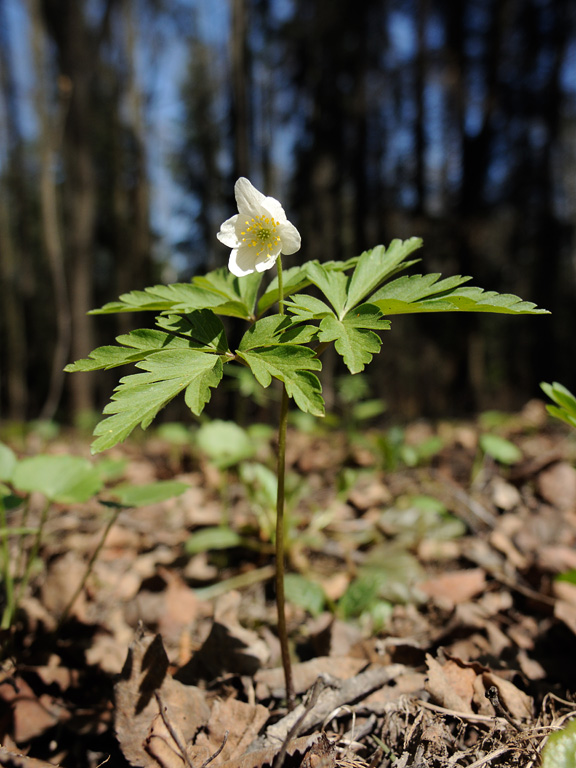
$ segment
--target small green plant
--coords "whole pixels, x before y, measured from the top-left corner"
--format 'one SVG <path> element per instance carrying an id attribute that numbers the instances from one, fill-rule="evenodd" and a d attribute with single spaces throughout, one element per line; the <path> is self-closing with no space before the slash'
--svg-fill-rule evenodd
<path id="1" fill-rule="evenodd" d="M 557 382 L 551 384 L 543 382 L 540 386 L 545 393 L 556 405 L 547 404 L 546 408 L 549 414 L 556 418 L 561 420 L 570 425 L 576 428 L 576 397 L 565 387 L 561 384 Z"/>
<path id="2" fill-rule="evenodd" d="M 572 720 L 565 728 L 550 735 L 542 752 L 541 768 L 576 768 L 576 720 Z"/>
<path id="3" fill-rule="evenodd" d="M 60 618 L 60 624 L 64 621 L 85 584 L 110 529 L 123 509 L 153 504 L 183 493 L 188 485 L 173 481 L 158 482 L 143 486 L 121 485 L 105 490 L 105 481 L 117 479 L 123 468 L 122 463 L 105 460 L 96 465 L 79 456 L 40 454 L 34 457 L 19 459 L 7 445 L 0 443 L 0 573 L 5 599 L 0 622 L 0 630 L 8 631 L 13 627 L 19 604 L 36 568 L 40 566 L 39 556 L 46 524 L 53 505 L 76 505 L 97 496 L 102 499 L 103 509 L 111 510 L 99 541 L 87 565 L 84 576 Z M 41 510 L 34 520 L 30 522 L 32 494 L 39 494 L 42 499 Z"/>
<path id="4" fill-rule="evenodd" d="M 286 434 L 290 399 L 302 411 L 314 417 L 324 417 L 325 409 L 319 375 L 323 351 L 332 344 L 352 376 L 362 372 L 382 347 L 381 333 L 390 329 L 390 316 L 422 312 L 492 312 L 506 314 L 541 314 L 546 311 L 509 294 L 499 294 L 466 285 L 470 277 L 457 276 L 441 279 L 440 274 L 397 276 L 417 262 L 411 257 L 422 244 L 421 239 L 394 240 L 387 249 L 381 245 L 344 261 L 305 261 L 284 272 L 280 255 L 294 254 L 301 248 L 300 236 L 277 199 L 263 195 L 245 178 L 238 179 L 234 188 L 239 212 L 224 222 L 217 236 L 231 250 L 227 269 L 218 269 L 185 283 L 156 286 L 122 295 L 119 300 L 105 305 L 96 313 L 155 311 L 155 328 L 142 328 L 116 338 L 116 344 L 95 349 L 88 358 L 67 366 L 67 372 L 84 372 L 135 364 L 139 372 L 122 377 L 104 412 L 105 418 L 95 427 L 94 453 L 102 452 L 123 440 L 138 426 L 147 428 L 160 410 L 180 393 L 193 414 L 199 417 L 223 377 L 225 366 L 240 366 L 249 369 L 260 386 L 268 389 L 273 379 L 280 381 L 280 410 L 278 432 L 276 523 L 276 595 L 279 633 L 289 706 L 294 698 L 284 603 L 284 511 Z M 235 319 L 245 326 L 238 346 L 230 347 L 221 316 Z M 277 266 L 276 278 L 263 286 L 263 273 Z"/>

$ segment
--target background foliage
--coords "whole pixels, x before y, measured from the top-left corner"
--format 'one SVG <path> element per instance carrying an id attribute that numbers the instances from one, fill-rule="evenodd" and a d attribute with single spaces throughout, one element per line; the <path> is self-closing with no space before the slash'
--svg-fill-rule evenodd
<path id="1" fill-rule="evenodd" d="M 574 237 L 576 214 L 576 7 L 568 0 L 375 1 L 285 0 L 0 0 L 0 416 L 16 420 L 41 417 L 72 419 L 104 405 L 114 385 L 104 372 L 65 377 L 64 365 L 133 328 L 131 315 L 93 317 L 87 311 L 134 289 L 199 274 L 225 263 L 228 253 L 214 238 L 221 221 L 233 213 L 232 182 L 241 174 L 281 200 L 303 237 L 304 250 L 293 258 L 341 259 L 380 243 L 416 235 L 424 239 L 422 272 L 473 274 L 475 285 L 521 296 L 553 311 L 551 317 L 503 319 L 495 316 L 401 318 L 386 337 L 382 353 L 372 369 L 369 395 L 383 398 L 405 416 L 460 412 L 488 407 L 515 408 L 537 393 L 540 379 L 554 379 L 576 387 L 572 334 L 576 323 Z M 324 359 L 323 384 L 328 407 L 339 402 L 337 357 Z M 211 405 L 211 415 L 233 416 L 239 399 L 220 394 Z"/>

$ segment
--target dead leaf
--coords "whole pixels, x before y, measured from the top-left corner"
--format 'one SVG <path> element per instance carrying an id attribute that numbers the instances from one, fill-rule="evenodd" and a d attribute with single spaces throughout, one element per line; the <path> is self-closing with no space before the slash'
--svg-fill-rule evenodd
<path id="1" fill-rule="evenodd" d="M 576 469 L 567 462 L 561 461 L 551 465 L 539 473 L 537 479 L 538 491 L 543 498 L 558 509 L 567 510 L 573 510 L 576 506 Z"/>
<path id="2" fill-rule="evenodd" d="M 57 768 L 53 763 L 49 763 L 45 761 L 30 757 L 10 751 L 4 746 L 0 746 L 0 765 L 6 768 Z"/>
<path id="3" fill-rule="evenodd" d="M 294 689 L 297 695 L 310 689 L 318 677 L 325 674 L 332 675 L 342 680 L 351 678 L 359 672 L 366 664 L 366 659 L 347 657 L 317 657 L 308 661 L 295 664 L 292 669 Z M 254 680 L 259 689 L 258 693 L 260 698 L 265 698 L 285 689 L 285 682 L 283 669 L 277 668 L 268 670 L 260 670 L 254 676 Z"/>
<path id="4" fill-rule="evenodd" d="M 177 679 L 187 682 L 196 682 L 200 680 L 212 680 L 225 672 L 235 673 L 243 675 L 252 675 L 268 660 L 270 653 L 265 643 L 256 633 L 241 626 L 238 620 L 238 612 L 242 598 L 239 592 L 231 591 L 222 596 L 216 603 L 214 620 L 208 637 L 199 650 L 184 667 L 179 670 Z"/>
<path id="5" fill-rule="evenodd" d="M 428 654 L 426 658 L 428 669 L 428 678 L 425 686 L 432 698 L 437 704 L 451 710 L 466 713 L 473 713 L 472 702 L 474 694 L 474 681 L 477 675 L 473 670 L 464 668 L 450 661 L 442 666 L 438 661 Z"/>
<path id="6" fill-rule="evenodd" d="M 120 679 L 115 688 L 116 700 L 116 733 L 123 752 L 128 761 L 144 768 L 158 768 L 159 762 L 145 749 L 152 722 L 159 713 L 159 704 L 154 694 L 159 694 L 161 702 L 170 721 L 181 731 L 186 742 L 190 741 L 201 727 L 207 723 L 210 713 L 203 692 L 194 686 L 187 686 L 173 679 L 168 672 L 168 660 L 160 635 L 143 637 L 139 635 L 130 647 Z"/>
<path id="7" fill-rule="evenodd" d="M 485 590 L 486 586 L 486 576 L 484 570 L 480 568 L 476 568 L 446 573 L 418 584 L 418 588 L 431 597 L 453 605 L 468 601 Z"/>
<path id="8" fill-rule="evenodd" d="M 210 718 L 205 731 L 199 734 L 195 744 L 190 753 L 191 758 L 194 765 L 201 765 L 224 744 L 222 751 L 210 765 L 217 766 L 228 761 L 240 759 L 250 744 L 254 741 L 269 718 L 270 714 L 267 708 L 258 704 L 253 705 L 234 699 L 228 699 L 224 701 L 215 701 L 212 707 Z"/>
<path id="9" fill-rule="evenodd" d="M 523 721 L 532 717 L 532 699 L 511 682 L 506 680 L 492 672 L 485 672 L 482 676 L 482 680 L 485 690 L 488 690 L 491 686 L 495 686 L 498 690 L 500 702 L 513 718 L 519 721 Z"/>
<path id="10" fill-rule="evenodd" d="M 554 616 L 561 621 L 571 630 L 574 635 L 576 635 L 576 606 L 563 600 L 557 600 L 554 607 Z"/>
<path id="11" fill-rule="evenodd" d="M 56 724 L 69 719 L 69 715 L 54 697 L 44 693 L 37 695 L 25 679 L 19 676 L 14 676 L 11 681 L 0 685 L 0 700 L 8 704 L 12 723 L 11 735 L 15 743 L 24 744 L 37 737 Z"/>

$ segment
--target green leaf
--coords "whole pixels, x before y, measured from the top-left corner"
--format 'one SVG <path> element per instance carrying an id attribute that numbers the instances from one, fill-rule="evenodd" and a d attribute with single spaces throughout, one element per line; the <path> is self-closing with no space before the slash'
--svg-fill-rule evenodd
<path id="1" fill-rule="evenodd" d="M 258 348 L 253 350 L 239 351 L 237 355 L 248 364 L 259 383 L 264 387 L 269 387 L 272 377 L 284 382 L 287 394 L 295 400 L 297 406 L 303 411 L 316 416 L 324 416 L 324 405 L 321 393 L 321 386 L 317 377 L 310 370 L 321 370 L 321 363 L 310 348 L 287 344 Z"/>
<path id="2" fill-rule="evenodd" d="M 385 280 L 397 272 L 400 265 L 413 252 L 422 246 L 422 239 L 413 237 L 406 241 L 402 241 L 397 239 L 392 241 L 387 250 L 382 244 L 361 254 L 356 267 L 351 277 L 345 307 L 346 311 L 355 306 L 379 286 Z M 402 268 L 406 268 L 409 264 L 404 264 Z"/>
<path id="3" fill-rule="evenodd" d="M 0 481 L 10 481 L 11 478 L 17 463 L 17 459 L 15 454 L 8 446 L 3 443 L 0 443 Z"/>
<path id="4" fill-rule="evenodd" d="M 548 413 L 554 417 L 559 419 L 576 428 L 576 398 L 571 391 L 558 382 L 551 384 L 543 382 L 540 386 L 548 397 L 554 401 L 558 407 L 551 405 L 546 406 Z"/>
<path id="5" fill-rule="evenodd" d="M 227 268 L 223 267 L 193 279 L 194 286 L 210 292 L 218 300 L 214 305 L 206 304 L 207 308 L 212 307 L 217 314 L 241 318 L 248 320 L 254 319 L 254 308 L 259 287 L 264 274 L 256 272 L 241 278 L 234 276 Z"/>
<path id="6" fill-rule="evenodd" d="M 169 349 L 190 349 L 190 343 L 186 339 L 155 329 L 139 329 L 117 337 L 115 341 L 124 346 L 105 346 L 97 348 L 90 353 L 89 358 L 79 360 L 72 364 L 67 365 L 64 370 L 68 372 L 91 371 L 101 369 L 108 369 L 129 363 L 135 363 L 144 359 L 153 352 Z"/>
<path id="7" fill-rule="evenodd" d="M 143 429 L 147 428 L 160 409 L 178 394 L 184 390 L 186 403 L 195 415 L 199 415 L 210 398 L 211 388 L 217 386 L 223 374 L 223 364 L 218 356 L 189 349 L 157 351 L 136 365 L 148 373 L 133 374 L 122 378 L 112 397 L 111 401 L 104 409 L 104 414 L 114 414 L 99 423 L 93 433 L 100 437 L 91 445 L 94 454 L 123 441 L 139 423 Z"/>
<path id="8" fill-rule="evenodd" d="M 181 315 L 161 316 L 157 318 L 157 325 L 172 334 L 176 334 L 190 340 L 189 346 L 191 349 L 208 350 L 221 354 L 225 353 L 229 350 L 224 327 L 221 320 L 210 309 L 204 309 Z"/>
<path id="9" fill-rule="evenodd" d="M 349 278 L 344 272 L 329 270 L 323 265 L 317 262 L 310 262 L 307 266 L 307 272 L 312 283 L 318 287 L 332 306 L 340 319 L 343 315 L 347 297 L 347 289 Z"/>
<path id="10" fill-rule="evenodd" d="M 334 311 L 323 301 L 315 297 L 304 294 L 295 294 L 285 305 L 288 310 L 301 320 L 320 319 L 326 316 L 335 316 Z"/>
<path id="11" fill-rule="evenodd" d="M 326 601 L 324 591 L 319 584 L 297 573 L 290 573 L 285 576 L 285 593 L 287 601 L 304 609 L 309 612 L 312 616 L 318 616 L 322 611 Z"/>
<path id="12" fill-rule="evenodd" d="M 541 768 L 576 768 L 576 720 L 572 720 L 565 728 L 560 731 L 550 733 L 548 740 L 542 752 Z"/>
<path id="13" fill-rule="evenodd" d="M 90 314 L 106 314 L 120 312 L 146 311 L 184 313 L 200 309 L 212 309 L 219 314 L 249 319 L 253 317 L 254 306 L 258 289 L 262 276 L 259 272 L 240 279 L 231 274 L 227 268 L 221 268 L 200 277 L 195 277 L 190 284 L 180 283 L 169 285 L 159 285 L 121 295 L 118 301 L 109 303 L 94 311 Z"/>
<path id="14" fill-rule="evenodd" d="M 109 493 L 116 499 L 124 506 L 137 508 L 159 503 L 171 498 L 182 495 L 190 486 L 186 482 L 172 481 L 158 481 L 150 484 L 140 485 L 125 484 L 114 487 Z"/>
<path id="15" fill-rule="evenodd" d="M 285 315 L 275 314 L 261 319 L 255 322 L 246 332 L 240 342 L 238 349 L 244 351 L 263 346 L 267 346 L 279 343 L 279 338 L 284 330 L 289 329 L 292 324 L 291 319 Z"/>
<path id="16" fill-rule="evenodd" d="M 85 502 L 97 493 L 101 489 L 103 482 L 97 468 L 84 458 L 66 455 L 40 455 L 24 459 L 19 462 L 14 471 L 12 481 L 14 486 L 21 491 L 30 492 L 40 492 L 50 500 L 68 504 Z"/>
<path id="17" fill-rule="evenodd" d="M 186 554 L 191 556 L 196 554 L 213 550 L 219 550 L 228 549 L 240 546 L 243 541 L 239 534 L 231 529 L 222 527 L 210 527 L 198 531 L 192 534 L 187 540 L 184 545 Z"/>
<path id="18" fill-rule="evenodd" d="M 516 463 L 522 458 L 522 453 L 518 447 L 508 440 L 497 435 L 489 434 L 482 434 L 479 438 L 479 443 L 482 450 L 491 457 L 502 464 L 509 465 Z"/>
<path id="19" fill-rule="evenodd" d="M 218 467 L 222 469 L 233 466 L 244 460 L 252 457 L 255 452 L 255 445 L 246 431 L 234 422 L 219 420 L 213 420 L 202 425 L 198 430 L 195 437 L 199 449 Z"/>
<path id="20" fill-rule="evenodd" d="M 276 314 L 260 319 L 247 330 L 240 343 L 239 350 L 244 351 L 259 347 L 282 344 L 306 344 L 317 334 L 317 328 L 313 326 L 302 326 L 295 324 L 291 318 L 284 315 Z"/>
<path id="21" fill-rule="evenodd" d="M 384 319 L 379 309 L 372 304 L 364 304 L 346 314 L 343 320 L 339 320 L 332 316 L 324 317 L 321 322 L 318 338 L 320 342 L 326 342 L 335 341 L 335 349 L 343 358 L 346 365 L 352 374 L 360 373 L 367 364 L 371 362 L 373 355 L 379 352 L 382 341 L 371 329 L 380 330 L 390 329 L 390 321 Z"/>
<path id="22" fill-rule="evenodd" d="M 452 312 L 456 311 L 502 313 L 507 314 L 548 314 L 547 310 L 539 309 L 531 302 L 526 302 L 511 294 L 499 294 L 495 292 L 462 285 L 472 278 L 455 276 L 441 280 L 438 273 L 426 275 L 404 276 L 382 287 L 370 297 L 370 302 L 377 305 L 385 315 L 427 312 Z"/>
<path id="23" fill-rule="evenodd" d="M 572 584 L 576 584 L 576 569 L 571 569 L 558 574 L 554 579 L 554 581 L 567 582 Z"/>
<path id="24" fill-rule="evenodd" d="M 283 271 L 283 293 L 285 299 L 292 294 L 305 288 L 310 284 L 310 280 L 304 267 L 298 266 Z M 258 317 L 262 316 L 273 304 L 277 302 L 279 297 L 278 284 L 278 280 L 276 276 L 270 284 L 258 302 L 257 309 L 257 313 Z"/>
<path id="25" fill-rule="evenodd" d="M 122 312 L 151 311 L 157 312 L 162 311 L 187 312 L 208 307 L 212 307 L 225 302 L 225 298 L 214 293 L 214 292 L 189 283 L 176 283 L 169 285 L 158 285 L 139 291 L 134 291 L 120 295 L 118 301 L 108 303 L 96 310 L 92 310 L 89 314 L 105 314 Z"/>

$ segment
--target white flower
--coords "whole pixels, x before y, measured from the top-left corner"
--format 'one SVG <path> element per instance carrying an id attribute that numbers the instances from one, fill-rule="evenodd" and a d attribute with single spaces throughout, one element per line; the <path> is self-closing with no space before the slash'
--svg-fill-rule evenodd
<path id="1" fill-rule="evenodd" d="M 256 271 L 262 272 L 273 267 L 280 253 L 288 255 L 300 250 L 301 240 L 298 230 L 288 221 L 282 205 L 274 198 L 265 196 L 254 187 L 248 179 L 240 177 L 235 184 L 235 195 L 239 213 L 231 217 L 223 223 L 217 236 L 221 242 L 232 249 L 229 260 L 229 269 L 235 275 L 241 277 Z"/>

